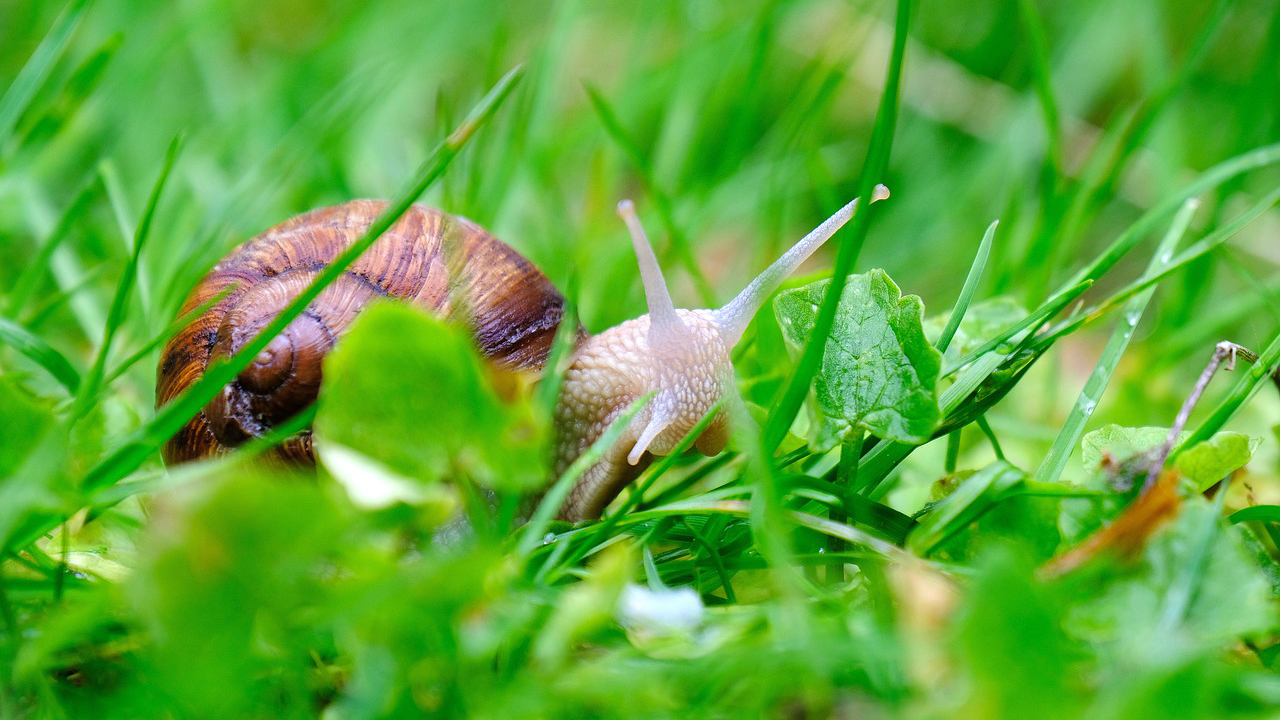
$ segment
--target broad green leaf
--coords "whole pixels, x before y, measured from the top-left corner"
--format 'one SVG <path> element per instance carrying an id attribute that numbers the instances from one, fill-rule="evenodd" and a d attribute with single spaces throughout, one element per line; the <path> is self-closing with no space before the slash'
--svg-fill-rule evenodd
<path id="1" fill-rule="evenodd" d="M 147 682 L 172 700 L 174 712 L 185 717 L 245 717 L 259 714 L 268 697 L 283 707 L 304 703 L 308 689 L 302 669 L 312 664 L 298 651 L 323 631 L 324 614 L 316 611 L 330 597 L 334 584 L 324 580 L 334 569 L 344 537 L 343 512 L 330 495 L 312 483 L 242 470 L 204 478 L 190 491 L 163 495 L 141 545 L 136 570 L 124 588 L 148 642 L 137 651 L 136 662 L 144 669 Z"/>
<path id="2" fill-rule="evenodd" d="M 446 479 L 459 471 L 487 485 L 528 488 L 546 479 L 545 429 L 537 424 L 526 400 L 510 405 L 501 400 L 468 333 L 409 306 L 387 302 L 368 306 L 326 360 L 325 378 L 315 425 L 318 445 L 330 443 L 351 448 L 400 475 L 422 481 Z"/>
<path id="3" fill-rule="evenodd" d="M 1107 425 L 1082 437 L 1082 461 L 1087 470 L 1099 470 L 1105 462 L 1115 468 L 1109 472 L 1114 475 L 1123 474 L 1126 470 L 1145 471 L 1143 456 L 1167 440 L 1168 428 L 1154 427 L 1125 427 L 1117 425 Z M 1223 431 L 1177 456 L 1175 467 L 1186 477 L 1203 489 L 1219 481 L 1226 475 L 1244 466 L 1261 440 L 1238 433 Z M 1188 436 L 1184 431 L 1179 440 Z M 1136 461 L 1139 465 L 1129 468 Z"/>
<path id="4" fill-rule="evenodd" d="M 926 340 L 922 324 L 923 304 L 917 296 L 901 296 L 899 289 L 883 270 L 876 270 L 849 277 L 815 383 L 818 410 L 822 415 L 816 446 L 828 448 L 846 437 L 856 425 L 879 438 L 918 444 L 928 439 L 940 421 L 936 388 L 942 357 Z M 823 281 L 780 294 L 773 304 L 785 337 L 792 348 L 801 349 L 813 331 L 817 312 L 829 281 Z"/>
<path id="5" fill-rule="evenodd" d="M 1087 470 L 1094 471 L 1101 467 L 1105 457 L 1118 463 L 1123 462 L 1158 446 L 1168 438 L 1169 429 L 1160 427 L 1127 427 L 1111 424 L 1085 434 L 1082 439 L 1082 463 Z"/>
<path id="6" fill-rule="evenodd" d="M 1216 434 L 1211 438 L 1190 448 L 1178 455 L 1175 464 L 1176 468 L 1202 491 L 1220 481 L 1227 475 L 1245 466 L 1249 461 L 1253 452 L 1261 442 L 1261 438 L 1252 438 L 1240 433 L 1225 431 Z"/>

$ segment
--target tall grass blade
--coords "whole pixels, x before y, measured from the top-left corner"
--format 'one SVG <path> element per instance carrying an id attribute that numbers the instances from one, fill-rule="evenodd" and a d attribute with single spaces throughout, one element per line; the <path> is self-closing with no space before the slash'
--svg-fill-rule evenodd
<path id="1" fill-rule="evenodd" d="M 998 219 L 990 224 L 984 234 L 978 250 L 947 323 L 942 332 L 936 345 L 939 352 L 945 352 L 957 331 L 972 300 L 990 255 L 994 234 L 999 222 Z"/>
<path id="2" fill-rule="evenodd" d="M 1019 16 L 1030 53 L 1035 93 L 1040 106 L 1046 139 L 1046 158 L 1041 180 L 1044 209 L 1049 209 L 1050 202 L 1062 173 L 1062 161 L 1061 122 L 1052 89 L 1051 66 L 1043 19 L 1033 0 L 1018 0 Z"/>
<path id="3" fill-rule="evenodd" d="M 33 295 L 40 281 L 49 271 L 54 253 L 70 235 L 70 230 L 73 225 L 86 211 L 92 198 L 96 178 L 90 178 L 78 190 L 72 200 L 64 209 L 54 227 L 41 245 L 31 262 L 20 273 L 9 296 L 6 311 L 6 316 L 17 319 Z"/>
<path id="4" fill-rule="evenodd" d="M 165 154 L 161 171 L 154 185 L 143 215 L 138 224 L 134 236 L 132 250 L 114 294 L 109 310 L 102 340 L 97 354 L 71 414 L 73 419 L 80 417 L 89 407 L 89 402 L 99 391 L 114 337 L 125 320 L 126 304 L 137 279 L 141 254 L 149 235 L 161 194 L 166 184 L 181 145 L 181 135 L 172 140 Z"/>
<path id="5" fill-rule="evenodd" d="M 19 72 L 0 100 L 0 149 L 7 144 L 18 121 L 47 78 L 69 42 L 72 34 L 85 13 L 90 0 L 74 0 L 59 16 L 27 62 Z"/>
<path id="6" fill-rule="evenodd" d="M 784 438 L 802 404 L 821 362 L 848 276 L 852 272 L 869 229 L 869 223 L 875 204 L 868 202 L 855 213 L 839 246 L 833 274 L 815 320 L 814 331 L 801 354 L 793 374 L 768 419 L 762 435 L 763 448 L 770 457 Z M 886 73 L 885 85 L 859 183 L 858 197 L 871 198 L 874 189 L 886 173 L 896 125 L 902 71 L 909 25 L 912 0 L 898 0 L 893 45 Z"/>
<path id="7" fill-rule="evenodd" d="M 1037 470 L 1033 479 L 1037 482 L 1054 482 L 1060 477 L 1067 461 L 1082 436 L 1085 426 L 1099 402 L 1144 313 L 1154 291 L 1153 285 L 1129 301 L 1099 360 L 1080 393 L 1076 402 L 1059 432 L 1048 454 Z M 1169 264 L 1174 251 L 1184 235 L 1198 205 L 1195 200 L 1187 200 L 1166 235 L 1159 245 L 1147 269 L 1148 273 L 1157 272 Z"/>
<path id="8" fill-rule="evenodd" d="M 1186 200 L 1204 194 L 1230 179 L 1249 171 L 1280 163 L 1280 142 L 1246 152 L 1215 165 L 1202 173 L 1176 193 L 1171 194 L 1145 213 L 1132 224 L 1092 261 L 1078 271 L 1063 287 L 1069 287 L 1087 279 L 1097 279 L 1107 272 L 1150 232 L 1177 212 Z"/>

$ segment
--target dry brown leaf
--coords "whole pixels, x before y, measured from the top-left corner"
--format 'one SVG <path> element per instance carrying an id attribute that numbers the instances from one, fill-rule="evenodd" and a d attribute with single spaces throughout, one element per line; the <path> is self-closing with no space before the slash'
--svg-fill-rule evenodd
<path id="1" fill-rule="evenodd" d="M 1050 577 L 1057 577 L 1068 573 L 1100 557 L 1106 556 L 1125 561 L 1132 561 L 1141 553 L 1147 542 L 1157 529 L 1177 515 L 1181 503 L 1176 492 L 1177 474 L 1170 470 L 1161 475 L 1158 481 L 1144 491 L 1109 525 L 1098 530 L 1077 546 L 1047 562 L 1042 568 L 1042 573 Z"/>

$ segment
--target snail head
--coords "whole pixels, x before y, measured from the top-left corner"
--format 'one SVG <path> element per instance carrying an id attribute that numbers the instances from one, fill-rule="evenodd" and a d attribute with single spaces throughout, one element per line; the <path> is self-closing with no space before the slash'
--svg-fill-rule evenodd
<path id="1" fill-rule="evenodd" d="M 717 309 L 675 309 L 656 258 L 631 202 L 625 199 L 617 207 L 630 232 L 650 312 L 588 339 L 580 348 L 563 384 L 561 423 L 572 424 L 575 417 L 611 418 L 637 398 L 652 394 L 652 399 L 632 420 L 617 450 L 631 466 L 639 463 L 644 453 L 668 454 L 721 399 L 736 397 L 730 353 L 763 303 L 808 257 L 852 217 L 859 203 L 855 198 L 794 245 L 727 304 Z M 696 440 L 697 449 L 709 455 L 722 451 L 728 438 L 723 408 Z M 871 202 L 888 197 L 888 189 L 878 184 Z M 604 428 L 578 428 L 587 437 L 596 437 Z M 600 407 L 612 397 L 613 407 Z"/>

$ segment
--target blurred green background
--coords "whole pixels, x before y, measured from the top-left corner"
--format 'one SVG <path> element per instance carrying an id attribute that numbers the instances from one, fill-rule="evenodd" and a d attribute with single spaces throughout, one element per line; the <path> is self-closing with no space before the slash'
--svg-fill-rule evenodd
<path id="1" fill-rule="evenodd" d="M 233 246 L 296 213 L 357 197 L 394 197 L 431 150 L 495 81 L 518 62 L 527 66 L 523 83 L 424 201 L 475 220 L 529 256 L 576 302 L 586 327 L 597 331 L 643 312 L 643 294 L 615 202 L 635 198 L 681 306 L 720 305 L 783 249 L 855 194 L 885 80 L 895 9 L 887 2 L 303 2 L 299 0 L 51 3 L 0 1 L 0 288 L 29 290 L 4 313 L 82 367 L 92 362 L 137 224 L 172 138 L 184 136 L 111 357 L 119 361 L 161 332 L 197 279 Z M 1068 607 L 1076 587 L 1044 589 L 1020 550 L 956 557 L 955 575 L 976 580 L 959 615 L 883 618 L 889 581 L 869 570 L 857 592 L 807 598 L 768 589 L 719 617 L 716 637 L 665 657 L 601 620 L 641 561 L 621 553 L 574 584 L 527 584 L 494 547 L 407 560 L 388 550 L 422 518 L 365 517 L 328 493 L 239 474 L 152 528 L 150 513 L 130 504 L 106 527 L 70 537 L 79 556 L 75 602 L 47 602 L 62 576 L 34 554 L 4 565 L 7 674 L 0 716 L 83 717 L 92 712 L 186 716 L 295 716 L 372 717 L 426 711 L 478 716 L 663 716 L 693 708 L 727 717 L 1035 716 L 1156 717 L 1163 709 L 1211 718 L 1226 710 L 1265 713 L 1280 689 L 1236 637 L 1273 632 L 1270 591 L 1234 544 L 1219 581 L 1242 588 L 1162 664 L 1158 649 L 1098 651 L 1088 633 L 1158 613 L 1135 588 L 1111 588 L 1105 609 Z M 856 269 L 884 268 L 933 315 L 951 308 L 988 223 L 1001 222 L 978 297 L 1007 295 L 1032 308 L 1141 215 L 1210 166 L 1280 138 L 1280 9 L 1274 0 L 914 3 L 887 184 L 894 194 L 876 218 Z M 1168 426 L 1216 342 L 1228 338 L 1260 351 L 1280 325 L 1280 215 L 1269 211 L 1212 254 L 1163 282 L 1090 425 Z M 1109 316 L 1061 342 L 988 417 L 1010 462 L 1031 472 L 1040 464 L 1115 322 Z M 107 387 L 86 422 L 47 456 L 74 477 L 152 415 L 154 353 Z M 1233 420 L 1231 429 L 1264 438 L 1243 478 L 1254 501 L 1280 501 L 1279 396 L 1266 389 Z M 1238 176 L 1203 196 L 1188 237 L 1202 236 L 1278 185 L 1273 167 Z M 57 417 L 58 388 L 19 352 L 0 348 L 14 418 Z M 898 508 L 917 512 L 942 472 L 944 447 L 934 442 L 904 465 Z M 1155 243 L 1150 239 L 1085 296 L 1098 299 L 1141 273 Z M 44 426 L 31 420 L 29 436 L 11 431 L 4 475 L 13 475 Z M 978 468 L 995 457 L 975 431 L 967 433 L 960 466 Z M 782 372 L 746 378 L 757 400 L 779 387 Z M 983 532 L 1015 536 L 1026 527 L 999 518 Z M 805 266 L 818 277 L 832 264 L 830 247 Z M 698 275 L 679 259 L 680 237 L 693 249 Z M 326 570 L 359 576 L 347 586 L 327 582 Z M 1089 474 L 1073 460 L 1070 481 Z"/>

